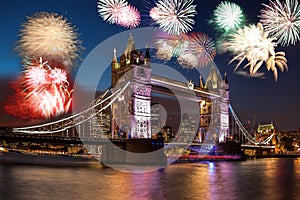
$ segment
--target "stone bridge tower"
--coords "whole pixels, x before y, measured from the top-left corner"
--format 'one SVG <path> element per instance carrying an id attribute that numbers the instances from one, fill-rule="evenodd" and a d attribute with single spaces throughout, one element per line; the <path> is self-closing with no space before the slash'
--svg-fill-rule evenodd
<path id="1" fill-rule="evenodd" d="M 114 55 L 111 66 L 111 87 L 113 91 L 123 87 L 130 81 L 129 85 L 122 95 L 118 97 L 118 100 L 112 104 L 112 122 L 111 120 L 112 128 L 112 138 L 151 138 L 151 71 L 150 54 L 147 46 L 145 54 L 141 51 L 138 51 L 135 46 L 133 36 L 130 35 L 126 49 L 120 58 L 119 63 L 116 56 L 116 51 L 114 48 Z"/>
<path id="2" fill-rule="evenodd" d="M 206 115 L 209 121 L 205 127 L 205 131 L 209 133 L 206 139 L 210 140 L 214 140 L 217 142 L 226 142 L 226 140 L 229 136 L 229 85 L 226 72 L 223 79 L 216 68 L 212 67 L 207 79 L 205 86 L 205 88 L 214 93 L 216 93 L 220 96 L 216 98 L 211 98 L 209 101 L 207 110 L 209 110 Z M 200 117 L 202 120 L 201 114 Z M 200 125 L 201 128 L 201 122 Z"/>

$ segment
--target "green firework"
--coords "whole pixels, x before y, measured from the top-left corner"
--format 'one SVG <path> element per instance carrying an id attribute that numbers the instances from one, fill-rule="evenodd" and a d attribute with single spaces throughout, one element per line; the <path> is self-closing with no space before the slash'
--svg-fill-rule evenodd
<path id="1" fill-rule="evenodd" d="M 216 28 L 226 32 L 235 30 L 241 26 L 244 22 L 245 17 L 244 16 L 243 12 L 240 6 L 234 3 L 226 1 L 220 3 L 214 11 L 213 16 L 213 22 L 216 26 Z"/>

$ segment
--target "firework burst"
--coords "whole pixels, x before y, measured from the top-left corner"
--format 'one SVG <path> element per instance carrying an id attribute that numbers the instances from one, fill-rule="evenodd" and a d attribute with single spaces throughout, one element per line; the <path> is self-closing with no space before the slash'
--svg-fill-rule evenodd
<path id="1" fill-rule="evenodd" d="M 300 40 L 300 6 L 297 0 L 286 0 L 282 3 L 278 0 L 272 1 L 271 0 L 269 5 L 263 4 L 265 8 L 261 10 L 260 21 L 264 25 L 265 30 L 269 32 L 271 36 L 277 38 L 278 42 L 283 46 L 287 46 L 290 44 L 294 44 Z"/>
<path id="2" fill-rule="evenodd" d="M 68 88 L 69 84 L 67 80 L 67 74 L 64 70 L 57 68 L 52 68 L 48 65 L 47 61 L 43 62 L 42 58 L 38 59 L 32 58 L 34 59 L 27 59 L 26 62 L 27 65 L 20 80 L 21 84 L 19 83 L 14 85 L 15 93 L 14 97 L 10 99 L 11 103 L 5 106 L 6 111 L 12 115 L 24 118 L 47 118 L 56 117 L 66 113 L 70 110 L 72 100 L 71 96 L 71 92 Z"/>
<path id="3" fill-rule="evenodd" d="M 61 63 L 67 67 L 73 65 L 75 60 L 79 57 L 79 52 L 81 49 L 80 42 L 77 38 L 77 34 L 72 26 L 66 19 L 59 15 L 54 13 L 49 13 L 43 12 L 41 13 L 35 13 L 32 17 L 28 17 L 28 19 L 23 25 L 23 29 L 21 30 L 20 37 L 21 37 L 18 44 L 17 49 L 22 57 L 42 57 L 48 60 L 55 60 L 55 62 Z"/>
<path id="4" fill-rule="evenodd" d="M 230 52 L 235 56 L 230 62 L 237 60 L 239 61 L 235 69 L 237 69 L 245 59 L 249 62 L 243 68 L 249 67 L 250 75 L 254 76 L 255 74 L 265 61 L 268 70 L 272 70 L 274 74 L 275 80 L 277 80 L 277 71 L 276 66 L 282 71 L 287 70 L 286 58 L 284 52 L 279 52 L 275 53 L 275 47 L 276 45 L 275 38 L 269 38 L 268 33 L 264 31 L 262 24 L 258 23 L 257 26 L 253 25 L 247 26 L 243 28 L 238 29 L 235 33 L 229 35 L 230 39 L 222 45 L 225 49 L 225 50 Z"/>
<path id="5" fill-rule="evenodd" d="M 23 84 L 25 88 L 22 92 L 26 93 L 25 100 L 31 108 L 36 110 L 35 111 L 40 113 L 45 118 L 55 117 L 65 113 L 69 111 L 71 102 L 71 93 L 68 89 L 69 84 L 67 80 L 67 75 L 65 71 L 61 69 L 57 68 L 52 68 L 46 63 L 48 62 L 43 62 L 42 57 L 38 60 L 34 58 L 34 59 L 27 63 L 31 63 L 24 72 L 24 80 Z"/>
<path id="6" fill-rule="evenodd" d="M 140 14 L 138 10 L 134 7 L 130 5 L 125 1 L 127 0 L 99 0 L 98 3 L 98 10 L 99 16 L 101 16 L 103 20 L 109 22 L 107 23 L 116 24 L 125 27 L 130 28 L 134 28 L 138 26 L 140 22 Z"/>
<path id="7" fill-rule="evenodd" d="M 213 40 L 207 35 L 203 33 L 197 32 L 198 33 L 193 33 L 189 34 L 189 38 L 188 39 L 189 43 L 183 54 L 179 56 L 178 60 L 180 63 L 184 63 L 185 66 L 192 67 L 202 67 L 206 66 L 213 61 L 214 58 L 216 54 L 216 49 Z"/>
<path id="8" fill-rule="evenodd" d="M 164 32 L 158 32 L 155 37 L 155 46 L 157 50 L 157 52 L 156 54 L 159 59 L 168 61 L 169 60 L 173 57 L 175 58 L 182 54 L 188 46 L 188 35 L 184 34 L 178 35 L 170 35 Z"/>
<path id="9" fill-rule="evenodd" d="M 207 65 L 212 62 L 216 53 L 216 49 L 213 41 L 208 35 L 199 32 L 195 33 L 176 35 L 170 35 L 164 32 L 158 32 L 155 37 L 155 46 L 157 50 L 156 54 L 159 59 L 168 61 L 172 58 L 177 58 L 178 63 L 183 66 L 191 68 L 198 67 L 203 67 Z"/>
<path id="10" fill-rule="evenodd" d="M 129 4 L 125 1 L 127 0 L 99 0 L 98 3 L 98 10 L 99 16 L 101 16 L 103 20 L 108 22 L 109 23 L 114 24 L 118 22 L 120 14 L 121 14 L 121 10 L 127 6 Z"/>
<path id="11" fill-rule="evenodd" d="M 141 18 L 140 15 L 139 11 L 134 7 L 130 5 L 123 7 L 120 12 L 120 14 L 116 23 L 117 24 L 124 27 L 129 28 L 133 28 L 137 27 L 140 23 Z"/>
<path id="12" fill-rule="evenodd" d="M 242 10 L 240 6 L 234 3 L 226 1 L 222 2 L 221 2 L 214 11 L 213 16 L 213 21 L 219 29 L 221 29 L 227 32 L 228 31 L 234 30 L 241 26 L 244 20 L 244 15 Z"/>
<path id="13" fill-rule="evenodd" d="M 196 9 L 196 5 L 193 5 L 193 0 L 160 0 L 156 3 L 156 7 L 152 8 L 149 13 L 151 18 L 157 23 L 159 27 L 169 34 L 175 35 L 179 35 L 183 33 L 186 33 L 192 29 L 195 22 L 192 18 L 197 14 Z"/>

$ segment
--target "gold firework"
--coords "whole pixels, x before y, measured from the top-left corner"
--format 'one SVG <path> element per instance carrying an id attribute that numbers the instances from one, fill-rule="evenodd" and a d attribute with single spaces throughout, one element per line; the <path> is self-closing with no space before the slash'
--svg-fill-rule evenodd
<path id="1" fill-rule="evenodd" d="M 78 35 L 75 31 L 74 27 L 62 16 L 55 13 L 40 12 L 42 13 L 37 13 L 30 17 L 28 17 L 28 20 L 23 24 L 17 49 L 22 57 L 42 57 L 48 60 L 58 62 L 66 67 L 67 66 L 72 66 L 79 55 L 80 50 L 82 49 L 81 42 L 77 39 Z"/>
<path id="2" fill-rule="evenodd" d="M 247 26 L 239 29 L 234 33 L 229 35 L 230 40 L 221 45 L 226 49 L 224 50 L 231 52 L 235 57 L 229 62 L 239 61 L 235 69 L 236 69 L 246 60 L 249 62 L 243 68 L 249 67 L 250 76 L 254 76 L 263 64 L 266 63 L 267 70 L 272 70 L 276 81 L 278 78 L 277 67 L 282 71 L 289 69 L 287 65 L 287 60 L 284 52 L 279 52 L 275 53 L 275 46 L 278 44 L 275 42 L 276 38 L 268 37 L 268 32 L 265 32 L 261 23 L 258 23 L 256 26 L 254 25 Z"/>

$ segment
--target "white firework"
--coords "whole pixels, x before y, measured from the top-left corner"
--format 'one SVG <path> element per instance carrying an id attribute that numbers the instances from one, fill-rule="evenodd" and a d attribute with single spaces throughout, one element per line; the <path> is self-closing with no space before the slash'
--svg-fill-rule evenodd
<path id="1" fill-rule="evenodd" d="M 279 43 L 283 46 L 287 46 L 290 44 L 294 44 L 300 40 L 300 6 L 297 0 L 284 0 L 284 2 L 280 2 L 279 0 L 271 1 L 269 5 L 263 4 L 265 8 L 261 10 L 260 21 L 263 25 L 266 31 L 269 32 L 272 37 L 276 37 Z"/>
<path id="2" fill-rule="evenodd" d="M 32 17 L 28 17 L 28 20 L 23 24 L 23 28 L 20 34 L 20 39 L 17 48 L 19 51 L 21 56 L 26 57 L 43 57 L 49 60 L 55 61 L 56 63 L 60 63 L 63 65 L 68 65 L 73 63 L 79 55 L 79 51 L 81 50 L 80 42 L 77 38 L 77 34 L 74 29 L 68 21 L 62 16 L 54 13 L 49 13 L 44 12 L 40 13 L 35 13 Z"/>
<path id="3" fill-rule="evenodd" d="M 103 19 L 103 20 L 108 22 L 112 24 L 118 23 L 119 19 L 120 21 L 120 17 L 122 14 L 122 9 L 126 8 L 128 4 L 126 1 L 127 0 L 99 0 L 98 3 L 98 9 L 99 17 L 100 15 Z"/>
<path id="4" fill-rule="evenodd" d="M 193 26 L 195 22 L 192 18 L 197 14 L 196 9 L 196 5 L 193 5 L 193 0 L 160 0 L 156 3 L 156 7 L 152 8 L 150 11 L 150 16 L 158 25 L 162 29 L 169 34 L 175 35 L 179 35 L 183 33 L 187 33 L 189 31 L 193 29 Z"/>
<path id="5" fill-rule="evenodd" d="M 237 64 L 235 69 L 237 69 L 245 59 L 249 62 L 243 68 L 250 67 L 250 75 L 254 76 L 259 69 L 263 63 L 266 63 L 266 68 L 273 71 L 275 79 L 276 81 L 278 76 L 276 66 L 282 71 L 287 70 L 286 58 L 284 52 L 279 52 L 275 53 L 275 47 L 276 45 L 275 38 L 268 38 L 268 32 L 264 32 L 262 24 L 258 23 L 257 26 L 253 25 L 247 26 L 243 28 L 238 29 L 235 33 L 229 35 L 230 38 L 228 42 L 223 43 L 223 47 L 228 51 L 232 53 L 235 57 L 230 61 L 230 63 L 236 60 L 239 60 L 238 64 Z"/>

